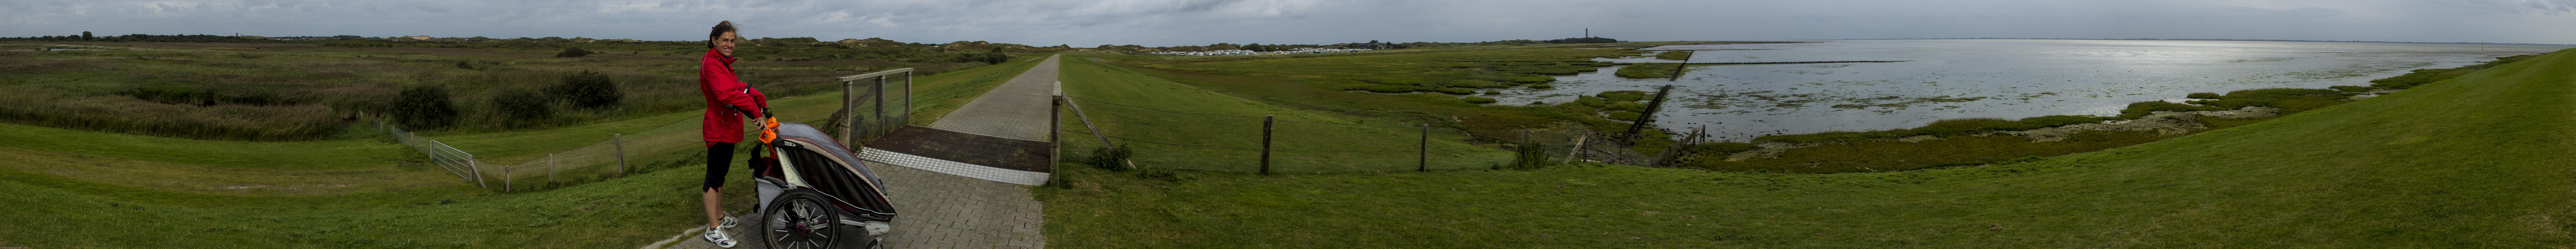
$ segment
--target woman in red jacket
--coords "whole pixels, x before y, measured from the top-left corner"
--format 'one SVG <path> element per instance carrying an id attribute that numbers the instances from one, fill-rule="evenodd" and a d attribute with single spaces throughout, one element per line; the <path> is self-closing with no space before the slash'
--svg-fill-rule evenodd
<path id="1" fill-rule="evenodd" d="M 721 230 L 735 225 L 733 217 L 726 217 L 720 210 L 721 188 L 736 144 L 743 139 L 743 117 L 757 122 L 768 116 L 765 95 L 739 80 L 730 65 L 735 59 L 733 55 L 735 46 L 740 39 L 733 24 L 725 20 L 712 28 L 709 46 L 711 50 L 703 56 L 700 72 L 700 87 L 708 106 L 702 124 L 702 135 L 708 147 L 708 165 L 702 190 L 705 210 L 710 229 L 701 237 L 721 247 L 730 248 L 737 243 Z"/>

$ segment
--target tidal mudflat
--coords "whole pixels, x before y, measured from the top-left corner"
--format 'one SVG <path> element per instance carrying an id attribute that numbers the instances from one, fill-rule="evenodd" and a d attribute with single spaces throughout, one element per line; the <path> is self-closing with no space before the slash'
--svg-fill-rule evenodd
<path id="1" fill-rule="evenodd" d="M 2051 115 L 2113 115 L 2129 102 L 2182 99 L 2188 93 L 2270 88 L 2322 88 L 2341 85 L 2369 85 L 2369 80 L 2398 76 L 2415 69 L 2448 68 L 2480 63 L 2497 57 L 2555 51 L 2576 46 L 2252 41 L 1955 39 L 1951 40 L 1843 40 L 1812 43 L 1664 45 L 1640 50 L 1696 50 L 1689 62 L 1870 61 L 1905 61 L 1876 63 L 1696 65 L 1680 79 L 1624 79 L 1609 74 L 1616 69 L 1561 77 L 1553 89 L 1515 89 L 1493 97 L 1507 104 L 1572 101 L 1578 95 L 1617 90 L 1650 90 L 1655 85 L 1677 84 L 1673 101 L 1656 121 L 1669 128 L 1708 126 L 1716 139 L 1743 141 L 1759 135 L 1912 128 L 1940 119 L 1986 117 L 2010 119 Z M 1596 60 L 1622 62 L 1673 62 L 1648 55 L 1634 58 L 1602 58 Z"/>

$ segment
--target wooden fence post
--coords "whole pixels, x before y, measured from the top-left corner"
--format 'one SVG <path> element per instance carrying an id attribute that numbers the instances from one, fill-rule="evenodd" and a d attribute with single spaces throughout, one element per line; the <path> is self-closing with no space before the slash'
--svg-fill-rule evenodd
<path id="1" fill-rule="evenodd" d="M 489 190 L 488 185 L 484 179 L 484 175 L 480 173 L 480 162 L 475 160 L 470 155 L 465 157 L 463 163 L 470 168 L 479 187 Z"/>
<path id="2" fill-rule="evenodd" d="M 548 182 L 550 185 L 559 183 L 556 177 L 557 172 L 559 172 L 559 169 L 556 164 L 555 159 L 555 154 L 549 154 L 547 157 L 547 167 L 549 171 L 549 175 Z"/>
<path id="3" fill-rule="evenodd" d="M 516 165 L 504 165 L 504 178 L 505 186 L 502 192 L 508 192 L 514 188 L 512 184 L 514 177 L 512 177 L 512 169 Z"/>
<path id="4" fill-rule="evenodd" d="M 1580 155 L 1581 151 L 1585 148 L 1585 144 L 1591 136 L 1590 132 L 1588 131 L 1579 136 L 1577 141 L 1569 149 L 1569 154 L 1559 163 L 1564 164 L 1568 164 L 1573 160 Z"/>
<path id="5" fill-rule="evenodd" d="M 872 108 L 875 114 L 869 117 L 876 120 L 872 130 L 891 130 L 886 128 L 888 120 L 885 117 L 885 86 L 886 81 L 884 76 L 878 76 L 871 85 L 871 99 L 873 104 Z"/>
<path id="6" fill-rule="evenodd" d="M 617 174 L 621 176 L 625 175 L 627 166 L 626 163 L 626 158 L 623 153 L 622 144 L 622 134 L 613 134 L 613 144 L 615 152 L 615 155 L 618 159 L 618 169 Z"/>
<path id="7" fill-rule="evenodd" d="M 1428 142 L 1428 134 L 1430 131 L 1430 127 L 1426 124 L 1421 124 L 1421 134 L 1419 146 L 1420 154 L 1418 157 L 1418 172 L 1427 172 Z"/>
<path id="8" fill-rule="evenodd" d="M 1261 133 L 1262 150 L 1259 159 L 1259 173 L 1263 175 L 1269 175 L 1271 171 L 1270 169 L 1272 148 L 1273 128 L 1275 121 L 1275 116 L 1269 115 L 1265 115 Z"/>
<path id="9" fill-rule="evenodd" d="M 835 79 L 842 84 L 843 92 L 842 98 L 838 104 L 842 106 L 835 115 L 843 118 L 831 122 L 842 124 L 838 127 L 840 141 L 835 141 L 847 145 L 856 144 L 856 139 L 857 135 L 853 134 L 853 127 L 859 125 L 854 121 L 857 117 L 849 115 L 855 112 L 850 104 L 853 99 L 852 81 L 844 79 Z M 846 148 L 855 151 L 859 148 Z"/>
<path id="10" fill-rule="evenodd" d="M 1051 95 L 1050 121 L 1048 138 L 1049 148 L 1048 162 L 1050 174 L 1048 184 L 1052 185 L 1065 186 L 1061 182 L 1056 180 L 1061 178 L 1051 175 L 1062 173 L 1058 165 L 1060 161 L 1061 147 L 1061 140 L 1059 135 L 1061 128 L 1061 110 L 1063 109 L 1065 101 L 1063 95 L 1059 92 Z"/>

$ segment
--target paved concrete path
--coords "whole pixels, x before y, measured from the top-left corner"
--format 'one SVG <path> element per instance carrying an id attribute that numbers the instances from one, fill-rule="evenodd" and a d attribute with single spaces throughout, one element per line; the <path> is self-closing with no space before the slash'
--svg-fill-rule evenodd
<path id="1" fill-rule="evenodd" d="M 1054 84 L 1057 80 L 1058 56 L 1050 56 L 1032 68 L 936 121 L 929 127 L 991 136 L 1043 141 L 1047 139 L 1048 122 Z"/>
<path id="2" fill-rule="evenodd" d="M 893 225 L 894 230 L 884 238 L 885 248 L 1015 248 L 1044 249 L 1042 205 L 1033 199 L 1027 186 L 942 173 L 900 165 L 870 162 L 870 169 L 885 181 L 887 196 L 899 213 Z M 1050 56 L 1038 65 L 974 100 L 933 124 L 937 128 L 993 136 L 1034 140 L 1046 140 L 1048 114 L 1057 68 L 1056 56 Z M 692 229 L 671 240 L 643 248 L 719 248 L 696 237 L 702 230 Z M 740 241 L 736 248 L 760 248 L 758 225 L 747 222 L 727 231 Z M 859 234 L 846 234 L 841 248 L 861 248 L 866 244 Z M 761 218 L 745 214 L 744 221 L 755 221 Z"/>

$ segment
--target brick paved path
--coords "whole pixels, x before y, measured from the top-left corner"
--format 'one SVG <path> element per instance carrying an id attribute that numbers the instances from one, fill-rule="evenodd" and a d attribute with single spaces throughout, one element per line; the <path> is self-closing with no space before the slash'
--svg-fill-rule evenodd
<path id="1" fill-rule="evenodd" d="M 892 231 L 884 240 L 887 248 L 898 249 L 921 248 L 1013 248 L 1040 249 L 1044 247 L 1042 205 L 1031 198 L 1027 186 L 969 178 L 892 165 L 872 164 L 872 170 L 887 181 L 887 195 L 899 212 Z M 743 224 L 727 231 L 739 240 L 737 248 L 760 248 L 757 223 L 749 223 L 761 218 L 746 216 Z M 695 237 L 698 233 L 693 229 L 669 248 L 708 249 L 718 248 Z M 862 239 L 843 240 L 843 248 L 862 248 Z M 846 228 L 845 238 L 862 238 L 856 230 Z"/>
<path id="2" fill-rule="evenodd" d="M 1047 127 L 1054 83 L 1057 79 L 1058 56 L 1050 56 L 1032 68 L 941 118 L 929 127 L 992 136 L 1042 141 L 1047 139 Z"/>

